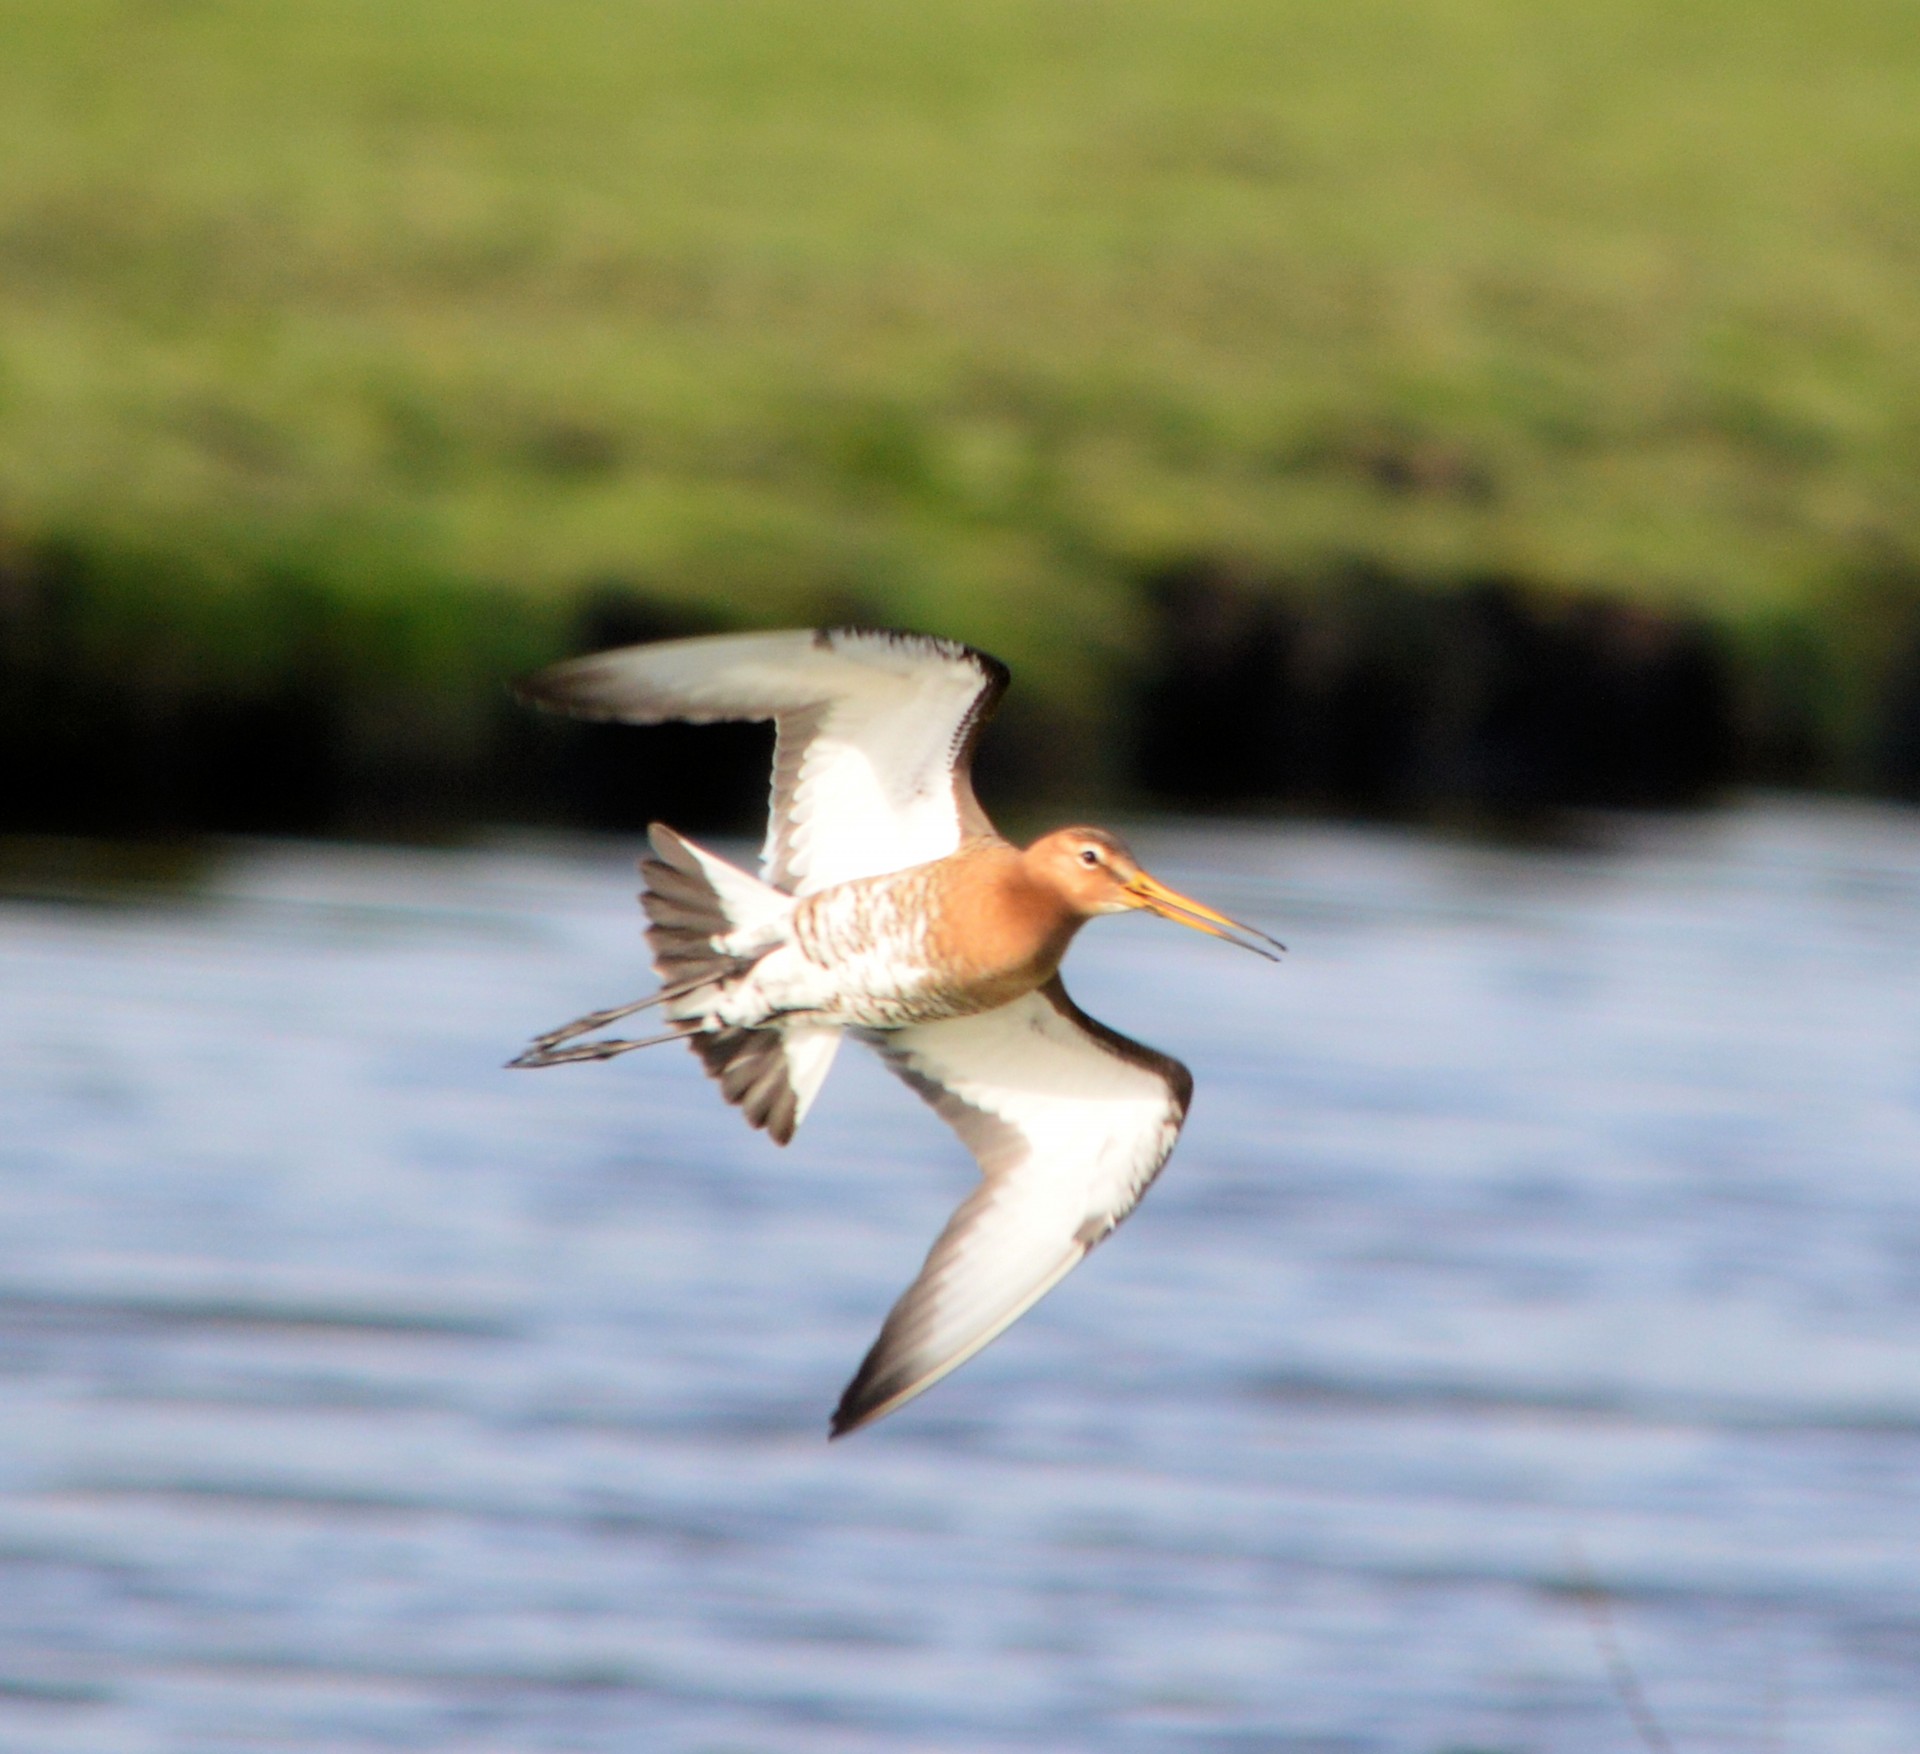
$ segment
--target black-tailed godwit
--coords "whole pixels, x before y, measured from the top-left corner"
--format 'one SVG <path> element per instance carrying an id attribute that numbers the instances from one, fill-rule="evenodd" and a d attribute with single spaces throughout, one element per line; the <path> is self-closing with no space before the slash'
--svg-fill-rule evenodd
<path id="1" fill-rule="evenodd" d="M 657 824 L 642 895 L 660 990 L 645 1000 L 595 1013 L 537 1038 L 515 1067 L 603 1059 L 668 1040 L 686 1040 L 746 1119 L 784 1145 L 804 1118 L 845 1035 L 867 1044 L 952 1127 L 976 1157 L 984 1179 L 953 1215 L 840 1400 L 830 1428 L 836 1437 L 891 1412 L 977 1353 L 1036 1302 L 1129 1214 L 1167 1159 L 1185 1118 L 1193 1083 L 1187 1067 L 1092 1020 L 1071 1001 L 1057 971 L 1074 934 L 1094 916 L 1144 909 L 1271 957 L 1278 943 L 1148 876 L 1119 838 L 1096 828 L 1065 827 L 1019 849 L 998 834 L 973 795 L 969 766 L 979 731 L 1008 684 L 1005 666 L 968 646 L 916 634 L 839 629 L 717 636 L 625 648 L 559 664 L 522 685 L 526 698 L 571 715 L 638 723 L 772 719 L 777 727 L 770 824 L 758 878 Z M 671 1029 L 643 1040 L 581 1038 L 655 1005 Z"/>

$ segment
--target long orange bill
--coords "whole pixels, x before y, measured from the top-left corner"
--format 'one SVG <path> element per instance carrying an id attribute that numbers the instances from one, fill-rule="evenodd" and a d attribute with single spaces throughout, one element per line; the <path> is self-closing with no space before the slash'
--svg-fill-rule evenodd
<path id="1" fill-rule="evenodd" d="M 1172 921 L 1206 933 L 1275 961 L 1287 947 L 1266 933 L 1237 921 L 1199 902 L 1174 891 L 1143 872 L 1125 885 L 1126 892 L 1138 905 Z"/>

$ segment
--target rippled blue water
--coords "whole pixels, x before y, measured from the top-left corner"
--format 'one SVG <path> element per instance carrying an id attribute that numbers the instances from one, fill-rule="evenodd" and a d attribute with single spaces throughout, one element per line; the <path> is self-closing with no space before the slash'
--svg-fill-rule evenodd
<path id="1" fill-rule="evenodd" d="M 853 1053 L 790 1151 L 748 1133 L 679 1051 L 530 1074 L 499 1067 L 533 1030 L 645 989 L 627 848 L 518 846 L 456 853 L 241 847 L 195 893 L 138 904 L 0 902 L 0 1739 L 6 1751 L 1013 1751 L 1621 1751 L 1637 1745 L 1580 1584 L 1603 1590 L 1615 1639 L 1683 1752 L 1920 1749 L 1920 821 L 1865 809 L 1758 807 L 1690 824 L 1622 825 L 1587 852 L 1492 851 L 1364 830 L 1213 828 L 1136 836 L 1161 874 L 1290 939 L 1280 970 L 1156 921 L 1101 922 L 1075 948 L 1069 980 L 1090 1011 L 1189 1060 L 1200 1089 L 1181 1151 L 1134 1221 L 1010 1335 L 920 1403 L 842 1445 L 822 1441 L 833 1399 L 972 1172 L 930 1113 Z"/>

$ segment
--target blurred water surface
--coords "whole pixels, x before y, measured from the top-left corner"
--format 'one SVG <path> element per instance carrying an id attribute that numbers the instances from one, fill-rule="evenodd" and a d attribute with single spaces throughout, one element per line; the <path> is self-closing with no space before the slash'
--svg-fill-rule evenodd
<path id="1" fill-rule="evenodd" d="M 747 1132 L 680 1051 L 534 1074 L 500 1070 L 530 1032 L 646 989 L 627 846 L 514 844 L 461 852 L 235 847 L 196 885 L 140 900 L 16 896 L 0 905 L 0 1747 L 21 1752 L 230 1750 L 1109 1751 L 1620 1751 L 1636 1746 L 1578 1586 L 1603 1587 L 1619 1642 L 1682 1751 L 1913 1750 L 1920 1730 L 1920 821 L 1857 808 L 1763 805 L 1689 823 L 1618 824 L 1586 851 L 1490 851 L 1379 831 L 1236 827 L 1142 830 L 1135 840 L 1162 875 L 1290 939 L 1280 970 L 1155 921 L 1100 923 L 1075 948 L 1070 984 L 1092 1012 L 1189 1060 L 1200 1089 L 1181 1150 L 1136 1219 L 1005 1339 L 900 1417 L 829 1448 L 825 1414 L 971 1172 L 958 1146 L 911 1095 L 852 1052 L 790 1151 Z"/>

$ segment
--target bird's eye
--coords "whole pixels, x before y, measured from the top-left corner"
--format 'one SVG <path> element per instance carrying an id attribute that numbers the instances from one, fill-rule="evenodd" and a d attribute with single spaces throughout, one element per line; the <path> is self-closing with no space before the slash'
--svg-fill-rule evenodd
<path id="1" fill-rule="evenodd" d="M 1100 860 L 1099 852 L 1090 847 L 1083 849 L 1080 856 L 1083 864 L 1089 867 L 1099 866 Z"/>

